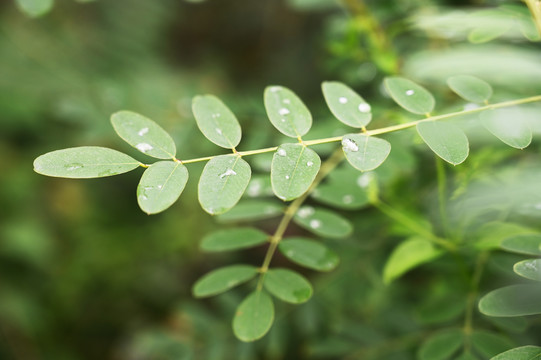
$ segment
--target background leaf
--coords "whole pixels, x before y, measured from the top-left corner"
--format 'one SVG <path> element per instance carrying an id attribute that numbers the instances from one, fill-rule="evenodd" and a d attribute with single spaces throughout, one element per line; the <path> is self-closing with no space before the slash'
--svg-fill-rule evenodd
<path id="1" fill-rule="evenodd" d="M 359 128 L 367 126 L 371 120 L 372 116 L 370 106 L 364 99 L 348 86 L 340 82 L 336 82 L 322 82 L 322 89 L 327 105 L 335 117 L 343 123 L 352 127 Z"/>
<path id="2" fill-rule="evenodd" d="M 514 272 L 521 276 L 531 280 L 541 281 L 541 259 L 529 259 L 516 263 L 513 268 Z"/>
<path id="3" fill-rule="evenodd" d="M 311 284 L 301 275 L 289 269 L 270 269 L 264 277 L 264 286 L 271 294 L 286 302 L 297 304 L 305 302 L 310 298 L 313 292 Z"/>
<path id="4" fill-rule="evenodd" d="M 230 266 L 224 267 L 211 271 L 198 280 L 193 287 L 193 293 L 195 297 L 205 297 L 217 295 L 245 282 L 246 282 L 255 277 L 258 272 L 256 266 L 244 265 L 232 265 Z"/>
<path id="5" fill-rule="evenodd" d="M 468 75 L 458 75 L 456 76 L 450 77 L 447 81 L 448 86 L 458 95 L 464 99 L 471 102 L 478 103 L 483 103 L 489 100 L 492 95 L 492 87 L 486 82 L 476 77 Z"/>
<path id="6" fill-rule="evenodd" d="M 374 170 L 382 164 L 388 156 L 391 150 L 391 145 L 388 141 L 370 136 L 359 134 L 348 134 L 343 136 L 342 141 L 342 147 L 346 158 L 351 165 L 357 169 L 363 171 L 367 171 Z"/>
<path id="7" fill-rule="evenodd" d="M 301 238 L 284 238 L 279 245 L 279 249 L 283 255 L 293 262 L 305 267 L 315 270 L 322 271 L 329 271 L 335 269 L 339 262 L 339 258 L 337 254 L 320 243 L 312 240 Z"/>
<path id="8" fill-rule="evenodd" d="M 138 203 L 141 209 L 148 214 L 155 214 L 165 210 L 178 200 L 187 182 L 189 175 L 185 166 L 178 162 L 168 161 L 161 161 L 153 164 L 145 170 L 137 188 L 137 195 Z"/>
<path id="9" fill-rule="evenodd" d="M 271 181 L 273 190 L 277 197 L 285 201 L 289 201 L 298 197 L 305 193 L 311 185 L 319 170 L 321 163 L 319 156 L 311 149 L 301 144 L 283 144 L 278 148 L 273 157 L 271 169 Z"/>
<path id="10" fill-rule="evenodd" d="M 499 316 L 503 317 L 512 316 L 521 316 L 526 315 L 541 314 L 541 286 L 538 284 L 522 284 L 509 286 L 492 291 L 483 297 L 479 303 L 479 310 L 484 314 L 490 316 Z"/>
<path id="11" fill-rule="evenodd" d="M 506 238 L 501 241 L 500 247 L 504 250 L 521 254 L 530 255 L 534 255 L 541 256 L 541 234 L 522 234 Z"/>
<path id="12" fill-rule="evenodd" d="M 444 360 L 450 358 L 459 349 L 463 342 L 463 332 L 459 329 L 448 329 L 440 332 L 432 336 L 426 341 L 422 345 L 419 352 L 419 360 Z"/>
<path id="13" fill-rule="evenodd" d="M 445 122 L 428 121 L 424 121 L 417 124 L 417 130 L 422 139 L 430 148 L 433 152 L 444 160 L 454 165 L 457 165 L 461 163 L 468 157 L 469 151 L 469 143 L 467 138 L 463 131 L 453 124 Z"/>
<path id="14" fill-rule="evenodd" d="M 175 158 L 176 154 L 176 147 L 174 142 L 170 135 L 155 122 L 137 113 L 129 111 L 121 111 L 111 115 L 111 121 L 114 128 L 117 133 L 122 139 L 141 152 L 149 156 L 161 159 L 168 159 Z"/>
<path id="15" fill-rule="evenodd" d="M 481 120 L 484 127 L 491 133 L 503 142 L 508 145 L 515 148 L 520 149 L 526 148 L 532 141 L 532 131 L 527 123 L 523 118 L 521 110 L 514 108 L 508 108 L 504 109 L 497 109 L 485 111 L 480 114 Z"/>
<path id="16" fill-rule="evenodd" d="M 420 114 L 424 115 L 432 112 L 435 106 L 435 100 L 431 93 L 421 86 L 408 79 L 400 77 L 387 77 L 384 81 L 385 86 L 389 94 L 398 105 L 411 112 L 416 114 Z"/>
<path id="17" fill-rule="evenodd" d="M 490 358 L 515 346 L 507 337 L 487 331 L 481 330 L 475 330 L 471 335 L 471 342 L 474 349 L 481 355 L 485 358 Z"/>
<path id="18" fill-rule="evenodd" d="M 204 237 L 201 243 L 200 248 L 205 251 L 210 252 L 228 251 L 247 248 L 259 245 L 268 242 L 269 235 L 256 228 L 246 227 L 241 228 L 235 228 L 220 230 L 212 233 Z"/>
<path id="19" fill-rule="evenodd" d="M 249 164 L 238 155 L 221 155 L 210 160 L 205 166 L 200 178 L 198 190 L 199 197 L 199 201 L 204 210 L 210 214 L 215 215 L 223 213 L 232 208 L 239 200 L 243 194 L 250 180 L 251 174 L 251 170 Z"/>
<path id="20" fill-rule="evenodd" d="M 34 160 L 34 171 L 40 174 L 54 177 L 75 178 L 93 178 L 110 176 L 128 172 L 140 166 L 140 162 L 127 155 L 112 149 L 100 147 L 88 146 L 84 146 L 53 151 L 40 156 Z"/>
<path id="21" fill-rule="evenodd" d="M 198 126 L 203 135 L 208 139 L 217 145 L 227 149 L 231 149 L 237 146 L 241 139 L 242 134 L 240 125 L 237 119 L 231 110 L 219 99 L 213 95 L 195 96 L 192 102 L 192 110 Z"/>
<path id="22" fill-rule="evenodd" d="M 261 290 L 256 290 L 246 297 L 237 309 L 233 322 L 233 330 L 237 338 L 245 342 L 249 342 L 254 341 L 264 336 L 270 328 L 274 319 L 274 306 L 272 300 L 268 294 Z"/>
<path id="23" fill-rule="evenodd" d="M 54 4 L 54 0 L 15 0 L 17 7 L 29 17 L 38 17 L 44 15 L 50 11 Z"/>
<path id="24" fill-rule="evenodd" d="M 341 216 L 329 210 L 314 208 L 310 206 L 304 206 L 298 210 L 294 217 L 294 222 L 306 229 L 314 233 L 323 237 L 336 238 L 340 238 L 348 236 L 352 232 L 353 228 L 350 222 Z"/>
<path id="25" fill-rule="evenodd" d="M 270 86 L 265 89 L 264 96 L 264 101 L 267 114 L 271 122 L 279 131 L 288 136 L 296 138 L 304 135 L 310 130 L 312 123 L 312 117 L 310 112 L 301 100 L 290 90 L 281 86 Z"/>
<path id="26" fill-rule="evenodd" d="M 535 360 L 541 357 L 541 347 L 533 346 L 524 346 L 513 349 L 509 350 L 494 357 L 490 360 Z"/>
<path id="27" fill-rule="evenodd" d="M 232 209 L 226 213 L 222 214 L 217 217 L 220 222 L 228 223 L 235 222 L 248 222 L 273 218 L 283 214 L 284 206 L 274 201 L 264 200 L 246 200 L 242 201 Z"/>

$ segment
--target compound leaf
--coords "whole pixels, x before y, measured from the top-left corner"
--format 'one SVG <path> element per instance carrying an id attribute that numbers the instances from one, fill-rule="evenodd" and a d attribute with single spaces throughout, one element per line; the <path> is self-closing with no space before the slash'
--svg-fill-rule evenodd
<path id="1" fill-rule="evenodd" d="M 46 176 L 70 178 L 94 178 L 110 176 L 128 172 L 140 166 L 140 162 L 127 155 L 115 150 L 107 148 L 91 146 L 83 146 L 53 151 L 42 155 L 35 159 L 33 164 L 35 172 Z"/>
<path id="2" fill-rule="evenodd" d="M 518 285 L 513 285 L 495 290 L 489 293 L 482 298 L 479 303 L 479 309 L 484 315 L 502 317 L 541 314 L 541 285 L 537 284 L 522 284 Z"/>
<path id="3" fill-rule="evenodd" d="M 176 147 L 174 142 L 170 135 L 155 122 L 137 113 L 129 111 L 120 111 L 111 115 L 111 122 L 116 133 L 126 142 L 141 152 L 149 156 L 161 159 L 168 159 L 175 158 L 176 152 Z"/>
<path id="4" fill-rule="evenodd" d="M 419 352 L 419 360 L 445 360 L 450 358 L 461 346 L 463 342 L 463 335 L 461 329 L 448 329 L 440 332 L 432 336 L 426 341 L 422 345 Z"/>
<path id="5" fill-rule="evenodd" d="M 339 262 L 339 258 L 337 254 L 320 243 L 312 240 L 301 238 L 284 238 L 279 245 L 279 249 L 283 255 L 293 262 L 305 267 L 315 270 L 322 271 L 329 271 L 335 269 Z"/>
<path id="6" fill-rule="evenodd" d="M 340 82 L 322 82 L 322 89 L 327 105 L 335 117 L 343 123 L 352 127 L 359 128 L 365 127 L 370 122 L 372 117 L 370 105 L 359 95 L 353 90 L 346 85 Z"/>
<path id="7" fill-rule="evenodd" d="M 270 86 L 265 89 L 264 96 L 264 101 L 267 114 L 271 122 L 279 131 L 288 136 L 296 138 L 305 135 L 311 127 L 312 123 L 312 117 L 310 112 L 303 102 L 290 90 L 281 86 Z"/>
<path id="8" fill-rule="evenodd" d="M 417 124 L 417 130 L 422 139 L 430 148 L 433 152 L 444 160 L 454 165 L 457 165 L 463 162 L 467 157 L 469 153 L 469 143 L 467 137 L 461 129 L 450 123 L 431 121 L 424 121 Z"/>
<path id="9" fill-rule="evenodd" d="M 346 158 L 352 166 L 361 171 L 367 171 L 374 170 L 382 164 L 388 156 L 391 150 L 391 144 L 387 141 L 382 139 L 360 134 L 348 134 L 343 136 L 342 141 L 342 147 Z"/>
<path id="10" fill-rule="evenodd" d="M 487 101 L 492 95 L 493 90 L 491 86 L 486 82 L 476 77 L 468 75 L 459 75 L 449 78 L 447 81 L 448 86 L 458 95 L 464 99 L 471 102 L 476 103 L 483 103 Z"/>
<path id="11" fill-rule="evenodd" d="M 305 302 L 310 298 L 313 292 L 311 284 L 301 275 L 289 269 L 269 269 L 264 278 L 264 285 L 269 293 L 286 302 L 297 304 Z"/>
<path id="12" fill-rule="evenodd" d="M 250 180 L 251 174 L 251 170 L 249 164 L 238 155 L 222 155 L 214 158 L 209 161 L 204 168 L 200 178 L 198 189 L 199 202 L 204 210 L 212 215 L 222 214 L 232 208 L 239 200 L 243 194 Z"/>
<path id="13" fill-rule="evenodd" d="M 506 351 L 492 358 L 491 360 L 536 360 L 541 358 L 541 347 L 533 346 L 523 346 Z"/>
<path id="14" fill-rule="evenodd" d="M 213 95 L 195 96 L 192 102 L 192 110 L 198 126 L 203 135 L 208 139 L 217 145 L 224 148 L 231 149 L 235 147 L 239 144 L 242 135 L 240 125 L 237 119 L 231 110 L 219 99 Z"/>
<path id="15" fill-rule="evenodd" d="M 274 319 L 274 306 L 271 297 L 265 292 L 261 290 L 256 290 L 247 296 L 239 306 L 234 317 L 232 326 L 234 333 L 239 340 L 246 342 L 254 341 L 264 336 L 269 331 Z"/>
<path id="16" fill-rule="evenodd" d="M 514 148 L 521 149 L 525 148 L 532 142 L 532 131 L 518 109 L 511 108 L 507 109 L 498 109 L 486 111 L 480 114 L 481 120 L 484 127 L 491 133 L 506 144 Z"/>
<path id="17" fill-rule="evenodd" d="M 411 112 L 417 114 L 428 114 L 435 108 L 435 100 L 432 94 L 423 87 L 408 79 L 400 77 L 387 77 L 384 81 L 385 86 L 389 94 L 398 105 Z"/>
<path id="18" fill-rule="evenodd" d="M 255 277 L 258 272 L 256 266 L 244 265 L 233 265 L 224 267 L 211 271 L 198 280 L 194 285 L 192 290 L 195 297 L 204 297 L 213 296 L 224 292 L 236 286 L 246 282 Z"/>
<path id="19" fill-rule="evenodd" d="M 271 168 L 271 182 L 273 190 L 277 197 L 284 201 L 288 201 L 297 198 L 307 191 L 317 174 L 321 165 L 321 161 L 318 155 L 311 149 L 301 144 L 283 144 L 278 149 L 273 157 Z"/>
<path id="20" fill-rule="evenodd" d="M 500 247 L 505 250 L 508 251 L 521 254 L 541 256 L 541 234 L 523 234 L 510 237 L 505 239 L 501 242 Z"/>
<path id="21" fill-rule="evenodd" d="M 204 237 L 201 243 L 200 248 L 205 251 L 210 252 L 228 251 L 247 248 L 259 245 L 267 242 L 269 235 L 256 228 L 246 227 L 242 227 L 240 228 L 234 228 L 216 231 Z"/>
<path id="22" fill-rule="evenodd" d="M 155 214 L 165 210 L 173 204 L 180 196 L 187 182 L 189 175 L 186 167 L 178 162 L 168 161 L 161 161 L 153 164 L 145 170 L 142 176 L 137 189 L 137 195 L 138 203 L 141 209 L 148 214 Z"/>
<path id="23" fill-rule="evenodd" d="M 19 9 L 28 16 L 33 18 L 41 16 L 45 14 L 51 10 L 54 4 L 54 0 L 16 0 L 16 4 Z"/>
<path id="24" fill-rule="evenodd" d="M 514 272 L 519 275 L 530 280 L 541 281 L 541 259 L 529 259 L 527 260 L 521 261 L 515 264 L 513 268 Z"/>
<path id="25" fill-rule="evenodd" d="M 333 238 L 340 238 L 348 236 L 352 231 L 353 228 L 350 222 L 341 216 L 331 211 L 323 209 L 318 209 L 308 206 L 304 206 L 298 210 L 294 217 L 294 222 L 319 236 Z"/>
<path id="26" fill-rule="evenodd" d="M 218 220 L 225 223 L 245 221 L 246 222 L 273 218 L 283 214 L 284 206 L 273 201 L 263 200 L 246 200 L 248 201 L 243 201 L 226 213 L 219 215 Z"/>

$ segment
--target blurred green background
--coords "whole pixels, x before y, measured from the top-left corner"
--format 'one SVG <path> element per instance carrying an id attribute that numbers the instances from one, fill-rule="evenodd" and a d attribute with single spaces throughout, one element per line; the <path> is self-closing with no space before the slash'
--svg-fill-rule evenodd
<path id="1" fill-rule="evenodd" d="M 461 11 L 475 7 L 499 5 L 502 1 L 403 1 L 255 0 L 101 0 L 85 3 L 57 0 L 52 11 L 38 18 L 28 18 L 10 1 L 0 2 L 0 234 L 0 359 L 336 359 L 412 359 L 416 346 L 434 320 L 413 311 L 430 288 L 434 298 L 461 298 L 466 287 L 459 277 L 446 283 L 415 272 L 403 285 L 385 287 L 381 282 L 381 268 L 401 229 L 389 230 L 388 220 L 369 208 L 350 215 L 356 226 L 354 237 L 331 245 L 342 258 L 342 267 L 330 274 L 308 276 L 315 281 L 315 296 L 309 303 L 296 307 L 278 305 L 276 322 L 269 336 L 255 344 L 242 344 L 231 335 L 230 320 L 242 296 L 243 288 L 209 300 L 193 300 L 190 289 L 195 280 L 207 271 L 234 261 L 260 264 L 264 248 L 231 255 L 205 255 L 197 249 L 203 235 L 221 226 L 198 206 L 196 187 L 202 165 L 190 165 L 190 181 L 179 202 L 166 212 L 149 217 L 138 209 L 135 192 L 142 169 L 112 178 L 82 181 L 42 177 L 32 171 L 32 159 L 45 152 L 73 146 L 92 145 L 111 147 L 147 161 L 115 135 L 108 117 L 117 110 L 129 109 L 151 117 L 174 136 L 181 160 L 221 153 L 199 133 L 191 114 L 191 97 L 210 92 L 222 98 L 237 115 L 243 127 L 242 151 L 283 142 L 266 119 L 262 99 L 263 87 L 276 83 L 293 89 L 310 107 L 316 120 L 311 137 L 329 136 L 332 132 L 344 133 L 326 108 L 320 90 L 321 80 L 345 81 L 373 103 L 376 127 L 412 119 L 382 94 L 380 84 L 385 75 L 400 73 L 424 83 L 438 94 L 440 111 L 456 110 L 459 105 L 444 86 L 446 76 L 468 72 L 495 84 L 497 100 L 541 93 L 541 52 L 517 32 L 509 32 L 503 39 L 485 44 L 470 44 L 465 40 L 469 24 Z M 387 169 L 386 198 L 429 220 L 433 210 L 434 160 L 411 134 L 395 138 L 397 160 Z M 529 171 L 537 182 L 539 144 L 520 154 L 481 136 L 471 158 L 457 174 L 456 187 L 466 191 L 467 185 L 493 173 L 496 168 L 508 169 L 501 181 L 521 177 L 515 171 Z M 452 265 L 451 259 L 435 264 L 433 270 L 444 274 Z M 539 214 L 526 209 L 526 224 L 536 224 Z M 478 193 L 480 209 L 495 199 Z M 263 174 L 268 162 L 253 159 L 258 172 Z M 257 223 L 271 232 L 276 220 Z M 535 341 L 536 330 L 519 336 Z"/>

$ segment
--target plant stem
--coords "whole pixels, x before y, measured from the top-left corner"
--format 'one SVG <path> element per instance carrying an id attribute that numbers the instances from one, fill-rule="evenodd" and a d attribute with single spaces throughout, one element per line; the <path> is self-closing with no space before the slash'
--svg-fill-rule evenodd
<path id="1" fill-rule="evenodd" d="M 413 127 L 422 122 L 434 121 L 438 121 L 460 116 L 476 113 L 489 110 L 508 107 L 528 103 L 541 101 L 541 95 L 503 102 L 492 104 L 473 109 L 456 112 L 435 116 L 430 116 L 426 118 L 403 124 L 395 125 L 373 130 L 369 130 L 362 133 L 368 136 L 380 135 L 402 130 Z M 309 146 L 328 143 L 341 141 L 343 136 L 332 137 L 306 141 L 302 141 L 304 145 Z M 237 154 L 241 156 L 247 156 L 277 151 L 278 146 L 274 147 L 269 147 L 255 150 L 243 151 L 238 151 Z M 193 163 L 211 160 L 218 155 L 209 156 L 185 160 L 178 160 L 185 164 Z"/>
<path id="2" fill-rule="evenodd" d="M 262 289 L 264 276 L 268 270 L 270 263 L 277 248 L 287 228 L 293 217 L 300 207 L 312 192 L 319 184 L 343 159 L 343 152 L 341 148 L 338 148 L 321 166 L 320 170 L 308 190 L 300 197 L 294 200 L 287 208 L 275 232 L 271 237 L 270 244 L 266 254 L 262 265 L 259 270 L 260 274 L 257 287 L 258 290 Z"/>
<path id="3" fill-rule="evenodd" d="M 441 220 L 442 227 L 445 234 L 448 235 L 449 229 L 448 223 L 446 206 L 447 190 L 447 185 L 445 169 L 445 165 L 443 161 L 439 156 L 435 156 L 436 160 L 437 177 L 438 187 L 438 197 L 439 209 Z"/>
<path id="4" fill-rule="evenodd" d="M 469 336 L 473 331 L 473 315 L 480 282 L 485 265 L 489 257 L 489 251 L 485 251 L 480 253 L 477 259 L 475 266 L 474 272 L 471 279 L 470 288 L 467 298 L 465 317 L 463 329 L 464 334 L 466 335 L 465 339 L 464 346 L 465 351 L 469 351 L 471 345 L 469 340 Z"/>
<path id="5" fill-rule="evenodd" d="M 539 34 L 541 37 L 541 1 L 537 0 L 525 0 L 526 3 L 533 17 L 534 21 L 535 24 Z"/>

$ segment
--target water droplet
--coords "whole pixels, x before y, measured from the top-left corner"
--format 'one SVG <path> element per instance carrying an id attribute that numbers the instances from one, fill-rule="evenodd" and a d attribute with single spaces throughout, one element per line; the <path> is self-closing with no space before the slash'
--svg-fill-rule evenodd
<path id="1" fill-rule="evenodd" d="M 339 101 L 341 104 L 346 104 L 348 101 L 349 100 L 345 97 L 341 97 L 340 96 Z"/>
<path id="2" fill-rule="evenodd" d="M 535 263 L 530 262 L 526 262 L 525 265 L 528 268 L 532 270 L 537 271 L 537 267 Z"/>
<path id="3" fill-rule="evenodd" d="M 153 149 L 153 148 L 154 147 L 147 143 L 140 143 L 136 145 L 136 148 L 140 151 L 144 153 L 145 153 Z"/>
<path id="4" fill-rule="evenodd" d="M 534 208 L 538 210 L 541 210 L 541 203 L 538 203 L 534 205 Z"/>
<path id="5" fill-rule="evenodd" d="M 311 220 L 309 224 L 311 228 L 316 229 L 321 227 L 321 221 L 316 219 L 312 219 L 314 220 Z"/>
<path id="6" fill-rule="evenodd" d="M 475 109 L 479 108 L 479 105 L 474 103 L 468 103 L 464 105 L 463 109 L 466 111 Z"/>
<path id="7" fill-rule="evenodd" d="M 220 135 L 222 135 L 222 130 L 220 128 L 216 128 L 215 131 Z"/>
<path id="8" fill-rule="evenodd" d="M 281 90 L 281 88 L 277 86 L 273 86 L 275 87 L 271 87 L 270 91 L 272 92 L 276 92 Z"/>
<path id="9" fill-rule="evenodd" d="M 277 197 L 281 200 L 285 201 L 285 196 L 283 196 L 277 195 Z"/>
<path id="10" fill-rule="evenodd" d="M 372 179 L 372 175 L 369 173 L 365 173 L 358 177 L 357 182 L 358 186 L 362 188 L 364 188 L 368 187 Z"/>
<path id="11" fill-rule="evenodd" d="M 142 136 L 148 133 L 149 132 L 149 128 L 147 127 L 143 128 L 138 132 L 139 137 L 140 136 Z"/>
<path id="12" fill-rule="evenodd" d="M 371 111 L 371 106 L 367 103 L 362 103 L 358 105 L 358 110 L 363 113 L 367 113 Z"/>
<path id="13" fill-rule="evenodd" d="M 233 169 L 228 169 L 218 177 L 220 177 L 220 179 L 221 179 L 227 176 L 229 176 L 233 175 L 233 176 L 237 174 Z"/>
<path id="14" fill-rule="evenodd" d="M 290 99 L 285 99 L 284 98 L 283 103 L 288 104 L 290 104 Z"/>
<path id="15" fill-rule="evenodd" d="M 257 180 L 253 180 L 250 184 L 247 190 L 247 192 L 248 196 L 253 197 L 254 197 L 258 196 L 261 192 L 262 186 L 261 182 Z"/>
<path id="16" fill-rule="evenodd" d="M 221 114 L 219 113 L 214 113 L 216 114 L 212 114 L 212 118 L 217 118 L 221 116 Z"/>
<path id="17" fill-rule="evenodd" d="M 353 201 L 353 196 L 351 195 L 347 195 L 343 196 L 342 200 L 344 204 L 351 204 Z"/>
<path id="18" fill-rule="evenodd" d="M 157 189 L 161 190 L 163 187 L 162 185 L 159 185 L 158 184 Z"/>
<path id="19" fill-rule="evenodd" d="M 414 90 L 408 89 L 410 90 L 407 90 L 405 94 L 408 96 L 410 96 L 414 94 Z"/>
<path id="20" fill-rule="evenodd" d="M 83 168 L 83 164 L 77 163 L 73 163 L 65 165 L 67 171 L 72 171 Z"/>
<path id="21" fill-rule="evenodd" d="M 286 115 L 287 115 L 291 112 L 286 108 L 282 108 L 279 110 L 279 114 L 283 116 Z"/>
<path id="22" fill-rule="evenodd" d="M 147 200 L 148 199 L 147 196 L 143 195 L 141 195 L 138 197 L 142 200 Z"/>
<path id="23" fill-rule="evenodd" d="M 285 122 L 286 121 L 283 117 L 281 120 L 281 122 Z"/>
<path id="24" fill-rule="evenodd" d="M 280 156 L 285 157 L 287 154 L 285 150 L 283 149 L 278 149 L 277 154 Z"/>
<path id="25" fill-rule="evenodd" d="M 290 176 L 289 175 L 285 175 L 285 177 L 288 181 L 290 178 Z"/>
<path id="26" fill-rule="evenodd" d="M 313 166 L 313 162 L 311 161 L 309 161 L 305 164 L 309 167 Z"/>
<path id="27" fill-rule="evenodd" d="M 351 139 L 347 138 L 344 137 L 342 140 L 342 145 L 344 150 L 351 152 L 357 152 L 359 149 L 355 141 Z"/>
<path id="28" fill-rule="evenodd" d="M 299 217 L 304 218 L 306 218 L 314 214 L 315 211 L 314 208 L 307 206 L 306 206 L 299 209 L 298 212 Z"/>

